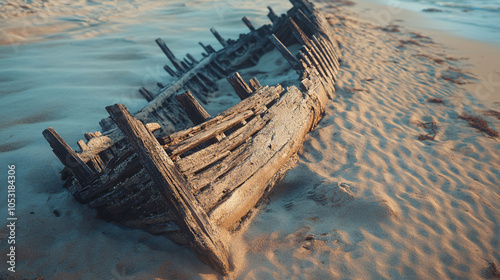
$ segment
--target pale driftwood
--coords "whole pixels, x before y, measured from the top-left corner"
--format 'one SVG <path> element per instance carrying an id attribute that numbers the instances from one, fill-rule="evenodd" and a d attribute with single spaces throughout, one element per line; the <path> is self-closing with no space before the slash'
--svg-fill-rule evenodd
<path id="1" fill-rule="evenodd" d="M 192 194 L 186 188 L 186 183 L 184 178 L 179 172 L 164 150 L 148 130 L 139 122 L 132 117 L 125 106 L 117 104 L 106 108 L 117 125 L 124 134 L 127 140 L 139 157 L 141 163 L 148 173 L 165 200 L 169 201 L 172 206 L 171 210 L 176 218 L 176 222 L 179 227 L 187 237 L 192 247 L 201 259 L 209 264 L 216 269 L 222 274 L 227 274 L 230 270 L 232 265 L 227 246 L 223 243 L 219 232 L 209 219 Z"/>

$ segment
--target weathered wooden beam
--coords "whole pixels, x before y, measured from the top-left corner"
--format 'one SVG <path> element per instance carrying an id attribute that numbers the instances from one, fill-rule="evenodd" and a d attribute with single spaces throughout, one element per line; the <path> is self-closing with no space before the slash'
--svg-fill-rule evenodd
<path id="1" fill-rule="evenodd" d="M 155 97 L 153 93 L 144 87 L 141 87 L 139 90 L 139 91 L 144 98 L 149 102 L 153 100 L 154 98 Z"/>
<path id="2" fill-rule="evenodd" d="M 97 132 L 88 132 L 84 134 L 84 138 L 85 137 L 87 141 L 89 141 L 93 138 L 99 137 L 103 134 L 99 131 L 95 131 Z"/>
<path id="3" fill-rule="evenodd" d="M 112 127 L 113 127 L 114 123 L 110 118 L 103 118 L 99 123 L 99 124 L 101 127 L 103 132 L 109 131 Z"/>
<path id="4" fill-rule="evenodd" d="M 292 68 L 296 70 L 300 69 L 300 63 L 295 56 L 294 57 L 291 53 L 282 43 L 274 34 L 270 34 L 269 38 L 273 44 L 292 67 Z"/>
<path id="5" fill-rule="evenodd" d="M 277 21 L 279 17 L 278 16 L 274 11 L 272 8 L 272 7 L 269 6 L 267 7 L 269 11 L 268 15 L 267 15 L 269 19 L 270 19 L 273 24 Z"/>
<path id="6" fill-rule="evenodd" d="M 183 93 L 175 96 L 176 100 L 181 104 L 188 115 L 189 119 L 196 125 L 200 124 L 210 118 L 209 114 L 196 99 L 189 90 L 188 90 Z"/>
<path id="7" fill-rule="evenodd" d="M 248 18 L 249 17 L 244 16 L 242 19 L 242 20 L 245 24 L 250 30 L 251 31 L 255 31 L 255 28 L 251 22 Z"/>
<path id="8" fill-rule="evenodd" d="M 238 96 L 239 96 L 242 101 L 251 95 L 253 91 L 243 79 L 238 72 L 235 72 L 235 73 L 227 77 L 227 80 L 231 85 L 235 91 Z"/>
<path id="9" fill-rule="evenodd" d="M 201 42 L 198 43 L 204 48 L 204 50 L 209 54 L 214 53 L 216 52 L 214 48 L 210 45 L 206 45 L 206 46 Z"/>
<path id="10" fill-rule="evenodd" d="M 193 57 L 195 56 L 193 56 L 189 53 L 186 54 L 186 55 L 189 60 L 194 64 L 196 64 L 199 62 Z"/>
<path id="11" fill-rule="evenodd" d="M 216 29 L 212 27 L 210 30 L 212 33 L 223 47 L 229 46 L 228 45 L 228 44 L 226 40 L 216 31 Z"/>
<path id="12" fill-rule="evenodd" d="M 154 137 L 140 122 L 133 118 L 125 106 L 120 104 L 116 104 L 106 108 L 117 125 L 123 133 L 138 156 L 141 163 L 147 171 L 164 200 L 168 201 L 171 206 L 171 210 L 176 219 L 176 223 L 188 239 L 192 249 L 197 253 L 200 259 L 210 265 L 221 274 L 226 275 L 233 267 L 232 261 L 228 251 L 227 245 L 222 241 L 219 230 L 211 222 L 193 195 L 187 187 L 187 183 L 184 178 L 175 165 Z"/>
<path id="13" fill-rule="evenodd" d="M 163 67 L 165 71 L 173 77 L 175 78 L 180 76 L 172 69 L 172 68 L 167 65 L 163 65 L 165 66 Z"/>
<path id="14" fill-rule="evenodd" d="M 93 180 L 95 174 L 88 165 L 84 163 L 81 159 L 76 153 L 62 138 L 51 126 L 43 131 L 43 135 L 48 142 L 52 148 L 54 153 L 65 167 L 69 169 L 78 180 L 82 186 L 84 186 Z"/>
<path id="15" fill-rule="evenodd" d="M 254 114 L 254 112 L 249 110 L 241 113 L 226 121 L 217 124 L 199 133 L 176 144 L 168 146 L 167 151 L 174 157 L 181 155 L 208 140 L 215 137 L 220 134 L 244 121 L 248 118 Z"/>
<path id="16" fill-rule="evenodd" d="M 185 72 L 186 69 L 184 68 L 179 60 L 175 58 L 174 54 L 173 54 L 165 43 L 161 38 L 157 38 L 155 41 L 167 57 L 171 62 L 176 69 L 178 71 L 182 73 Z"/>
<path id="17" fill-rule="evenodd" d="M 254 78 L 250 79 L 250 83 L 249 85 L 253 92 L 254 91 L 255 91 L 261 88 L 262 87 L 260 83 L 255 76 Z"/>

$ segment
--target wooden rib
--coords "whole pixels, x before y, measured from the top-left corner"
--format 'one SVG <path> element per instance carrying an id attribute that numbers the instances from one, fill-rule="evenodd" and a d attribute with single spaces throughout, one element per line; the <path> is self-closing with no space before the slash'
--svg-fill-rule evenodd
<path id="1" fill-rule="evenodd" d="M 173 77 L 175 77 L 173 78 L 179 77 L 179 73 L 178 75 L 172 68 L 167 65 L 163 65 L 165 66 L 163 67 L 165 71 Z"/>
<path id="2" fill-rule="evenodd" d="M 319 48 L 328 59 L 328 61 L 332 70 L 336 75 L 339 68 L 339 64 L 338 60 L 335 56 L 331 51 L 328 45 L 330 45 L 326 41 L 322 36 L 318 37 L 317 37 L 313 35 L 313 39 L 315 43 L 319 46 Z"/>
<path id="3" fill-rule="evenodd" d="M 294 57 L 288 49 L 281 42 L 274 34 L 270 34 L 269 38 L 273 44 L 292 67 L 294 69 L 299 69 L 300 65 L 296 57 Z"/>
<path id="4" fill-rule="evenodd" d="M 250 30 L 251 31 L 255 31 L 255 27 L 253 26 L 251 22 L 248 18 L 249 17 L 244 16 L 242 19 L 242 20 L 245 24 Z"/>
<path id="5" fill-rule="evenodd" d="M 189 53 L 187 53 L 186 56 L 193 64 L 197 64 L 199 62 L 193 57 L 195 56 L 193 56 Z"/>
<path id="6" fill-rule="evenodd" d="M 273 24 L 277 21 L 279 17 L 276 14 L 270 6 L 267 7 L 269 11 L 268 15 L 267 15 L 269 19 L 270 19 Z"/>
<path id="7" fill-rule="evenodd" d="M 206 110 L 202 106 L 195 98 L 189 90 L 188 90 L 183 93 L 175 96 L 176 100 L 179 101 L 188 115 L 189 119 L 196 125 L 202 123 L 211 117 Z"/>
<path id="8" fill-rule="evenodd" d="M 206 262 L 221 274 L 226 275 L 233 267 L 231 258 L 228 252 L 227 245 L 222 242 L 220 233 L 208 218 L 206 214 L 192 194 L 187 188 L 187 184 L 185 180 L 163 149 L 152 135 L 140 122 L 133 118 L 124 105 L 117 104 L 106 108 L 117 125 L 123 133 L 135 152 L 139 157 L 140 161 L 153 181 L 164 200 L 169 202 L 177 223 L 179 227 L 189 240 L 192 248 L 198 255 L 201 260 Z"/>
<path id="9" fill-rule="evenodd" d="M 62 138 L 51 126 L 43 131 L 43 135 L 48 142 L 52 148 L 54 153 L 59 159 L 64 166 L 69 169 L 78 180 L 83 187 L 94 179 L 95 174 L 88 165 L 84 163 L 78 155 Z"/>
<path id="10" fill-rule="evenodd" d="M 250 83 L 249 85 L 252 90 L 252 91 L 256 91 L 262 87 L 260 83 L 255 76 L 254 78 L 250 79 Z"/>
<path id="11" fill-rule="evenodd" d="M 147 101 L 148 102 L 152 101 L 154 98 L 154 94 L 147 89 L 143 87 L 142 86 L 139 90 L 139 91 L 141 94 Z"/>
<path id="12" fill-rule="evenodd" d="M 165 43 L 161 38 L 157 38 L 155 41 L 167 57 L 171 62 L 172 64 L 176 69 L 178 71 L 182 73 L 183 73 L 188 69 L 185 69 L 182 65 L 181 61 L 175 58 L 174 54 L 172 53 Z"/>
<path id="13" fill-rule="evenodd" d="M 240 123 L 246 119 L 254 114 L 254 112 L 250 110 L 241 113 L 235 116 L 231 119 L 216 125 L 192 137 L 173 145 L 168 146 L 167 151 L 173 157 L 179 156 L 202 143 L 231 128 Z"/>
<path id="14" fill-rule="evenodd" d="M 216 30 L 215 28 L 211 28 L 210 30 L 212 33 L 223 47 L 227 47 L 228 45 L 227 41 L 224 39 L 222 37 Z"/>
<path id="15" fill-rule="evenodd" d="M 262 128 L 267 122 L 268 118 L 263 119 L 262 117 L 256 116 L 244 126 L 235 131 L 224 139 L 219 142 L 208 147 L 176 161 L 176 163 L 181 171 L 188 176 L 225 157 L 230 151 L 246 141 L 254 134 Z"/>
<path id="16" fill-rule="evenodd" d="M 235 72 L 235 73 L 227 77 L 227 80 L 233 88 L 241 100 L 245 99 L 251 95 L 253 91 L 243 79 L 238 72 Z"/>

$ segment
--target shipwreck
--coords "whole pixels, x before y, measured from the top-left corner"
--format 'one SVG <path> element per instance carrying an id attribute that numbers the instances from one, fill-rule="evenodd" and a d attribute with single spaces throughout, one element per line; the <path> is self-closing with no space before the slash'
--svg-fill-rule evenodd
<path id="1" fill-rule="evenodd" d="M 235 40 L 225 40 L 214 28 L 210 29 L 224 48 L 217 51 L 211 46 L 200 43 L 204 50 L 203 57 L 199 62 L 190 54 L 179 60 L 161 39 L 155 40 L 172 64 L 163 68 L 177 80 L 154 92 L 141 87 L 140 91 L 149 104 L 133 115 L 124 105 L 116 104 L 106 108 L 110 116 L 99 123 L 103 131 L 85 133 L 86 141 L 78 140 L 79 151 L 74 150 L 50 127 L 42 133 L 65 168 L 61 172 L 64 185 L 78 201 L 96 209 L 101 218 L 130 227 L 165 236 L 192 249 L 200 259 L 221 274 L 226 274 L 234 268 L 227 242 L 220 231 L 235 232 L 288 168 L 286 164 L 301 146 L 306 135 L 321 119 L 327 102 L 334 97 L 336 75 L 339 68 L 340 51 L 329 23 L 313 4 L 305 0 L 291 0 L 293 6 L 286 14 L 276 15 L 270 7 L 268 16 L 272 23 L 256 29 L 247 17 L 242 19 L 251 31 Z M 261 85 L 255 77 L 247 83 L 236 71 L 256 65 L 261 57 L 276 47 L 297 75 L 296 83 L 285 88 L 280 85 Z M 240 99 L 239 103 L 215 116 L 211 117 L 203 107 L 209 93 L 217 90 L 217 80 L 227 79 Z M 293 53 L 289 50 L 292 45 L 300 46 L 298 53 Z"/>

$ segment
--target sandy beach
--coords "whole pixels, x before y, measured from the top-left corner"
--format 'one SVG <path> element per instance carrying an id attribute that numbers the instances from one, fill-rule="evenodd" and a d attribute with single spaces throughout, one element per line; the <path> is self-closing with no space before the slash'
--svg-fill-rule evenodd
<path id="1" fill-rule="evenodd" d="M 55 126 L 72 145 L 87 131 L 97 131 L 99 120 L 106 116 L 104 106 L 122 102 L 134 111 L 147 103 L 136 91 L 140 86 L 153 87 L 157 81 L 168 82 L 170 78 L 159 70 L 166 61 L 153 42 L 156 37 L 168 38 L 173 50 L 199 54 L 198 41 L 218 44 L 207 30 L 213 26 L 229 39 L 247 31 L 239 19 L 246 14 L 257 26 L 266 23 L 266 6 L 271 5 L 280 14 L 292 6 L 286 1 L 236 1 L 226 10 L 227 1 L 195 1 L 166 4 L 153 1 L 137 3 L 132 0 L 122 7 L 113 1 L 100 3 L 102 10 L 80 0 L 82 8 L 64 25 L 58 25 L 61 15 L 69 13 L 66 1 L 56 2 L 51 15 L 41 26 L 47 27 L 31 34 L 21 32 L 27 8 L 1 6 L 4 18 L 0 25 L 10 35 L 0 48 L 1 117 L 0 132 L 0 161 L 7 177 L 7 165 L 16 165 L 18 205 L 17 252 L 18 260 L 15 274 L 6 270 L 5 260 L 0 279 L 180 279 L 500 279 L 500 139 L 470 126 L 464 114 L 483 118 L 492 130 L 500 131 L 500 88 L 500 47 L 417 26 L 420 18 L 411 12 L 367 2 L 325 1 L 315 3 L 326 16 L 336 34 L 342 53 L 335 98 L 329 102 L 323 119 L 307 137 L 294 163 L 250 222 L 230 239 L 231 251 L 236 258 L 236 270 L 224 278 L 200 261 L 193 252 L 163 237 L 109 223 L 97 218 L 95 210 L 78 203 L 62 188 L 58 172 L 63 168 L 41 135 L 42 130 L 49 126 Z M 258 66 L 246 70 L 243 75 L 246 80 L 258 73 L 262 83 L 287 83 L 289 70 L 285 60 L 275 51 L 266 55 Z M 220 88 L 208 101 L 207 110 L 214 115 L 237 102 L 237 96 L 226 94 L 230 88 L 220 80 Z M 9 254 L 8 227 L 0 229 L 2 258 Z M 7 217 L 7 201 L 2 198 L 0 205 Z M 8 197 L 5 187 L 1 197 Z"/>

